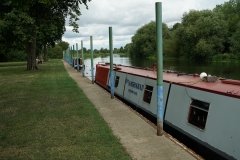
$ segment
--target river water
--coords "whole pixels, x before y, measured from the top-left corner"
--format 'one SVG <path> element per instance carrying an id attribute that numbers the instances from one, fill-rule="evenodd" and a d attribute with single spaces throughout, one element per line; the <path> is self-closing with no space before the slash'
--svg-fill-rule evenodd
<path id="1" fill-rule="evenodd" d="M 208 74 L 215 75 L 218 77 L 226 78 L 231 79 L 236 79 L 240 80 L 240 71 L 239 73 L 240 67 L 240 63 L 234 63 L 214 62 L 200 62 L 180 61 L 164 61 L 163 65 L 163 69 L 166 70 L 170 70 L 192 74 L 196 73 L 199 74 L 203 72 L 205 72 Z M 141 58 L 141 59 L 137 58 L 133 59 L 128 57 L 123 57 L 117 54 L 113 54 L 113 63 L 118 64 L 130 66 L 143 67 L 147 67 L 152 68 L 153 63 L 157 62 L 154 60 L 145 59 Z M 85 70 L 85 75 L 91 79 L 91 59 L 86 59 L 84 62 L 86 67 Z M 94 69 L 98 62 L 110 62 L 109 56 L 105 57 L 101 57 L 95 58 L 93 62 L 94 64 Z"/>

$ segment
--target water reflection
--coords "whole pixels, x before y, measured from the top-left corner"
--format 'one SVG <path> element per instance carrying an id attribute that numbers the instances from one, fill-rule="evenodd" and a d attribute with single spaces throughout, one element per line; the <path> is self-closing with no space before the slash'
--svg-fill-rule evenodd
<path id="1" fill-rule="evenodd" d="M 233 79 L 240 79 L 239 68 L 240 70 L 240 64 L 238 63 L 224 63 L 220 62 L 216 63 L 208 62 L 201 62 L 181 61 L 164 61 L 163 66 L 165 71 L 166 70 L 170 70 L 192 74 L 195 73 L 200 74 L 201 72 L 205 72 L 208 74 L 215 75 L 218 77 L 228 78 Z M 156 63 L 156 61 L 142 58 L 137 58 L 131 59 L 131 58 L 116 54 L 114 54 L 113 59 L 114 63 L 117 64 L 125 65 L 129 66 L 146 67 L 152 68 L 153 63 Z M 94 59 L 94 69 L 98 62 L 102 62 L 109 63 L 110 61 L 109 56 L 105 57 L 99 57 Z M 91 74 L 91 62 L 90 58 L 85 60 L 86 70 L 86 76 L 90 76 Z"/>

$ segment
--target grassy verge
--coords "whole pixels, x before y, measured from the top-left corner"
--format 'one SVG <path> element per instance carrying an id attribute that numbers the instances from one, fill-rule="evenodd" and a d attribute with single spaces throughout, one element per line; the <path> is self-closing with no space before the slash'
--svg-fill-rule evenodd
<path id="1" fill-rule="evenodd" d="M 10 63 L 0 63 L 0 153 L 0 159 L 105 159 L 130 159 L 130 157 L 120 144 L 118 140 L 112 133 L 110 129 L 101 117 L 91 102 L 87 99 L 82 90 L 78 88 L 77 84 L 69 77 L 61 61 L 59 60 L 53 60 L 39 66 L 40 71 L 25 71 L 26 67 L 26 62 Z"/>

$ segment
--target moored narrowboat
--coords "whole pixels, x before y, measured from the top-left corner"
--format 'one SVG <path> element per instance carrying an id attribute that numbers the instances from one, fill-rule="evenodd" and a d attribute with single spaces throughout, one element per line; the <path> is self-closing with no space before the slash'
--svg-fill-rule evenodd
<path id="1" fill-rule="evenodd" d="M 164 116 L 163 129 L 200 155 L 206 159 L 240 159 L 240 127 L 238 127 L 238 123 L 240 123 L 240 81 L 225 79 L 219 79 L 215 76 L 207 76 L 201 77 L 196 74 L 191 75 L 169 71 L 164 71 L 163 76 L 163 94 Z M 154 117 L 157 115 L 157 84 L 156 80 L 157 76 L 156 67 L 150 68 L 142 68 L 119 65 L 114 65 L 114 85 L 115 83 L 114 93 L 118 96 L 134 105 Z M 98 63 L 96 66 L 95 82 L 108 90 L 110 82 L 109 75 L 110 64 L 106 63 Z"/>

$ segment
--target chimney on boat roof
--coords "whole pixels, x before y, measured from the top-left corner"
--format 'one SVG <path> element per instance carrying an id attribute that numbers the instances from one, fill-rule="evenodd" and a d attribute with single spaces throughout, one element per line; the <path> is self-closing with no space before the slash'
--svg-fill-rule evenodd
<path id="1" fill-rule="evenodd" d="M 155 62 L 154 64 L 153 62 L 153 71 L 156 71 L 156 67 L 157 67 Z"/>

